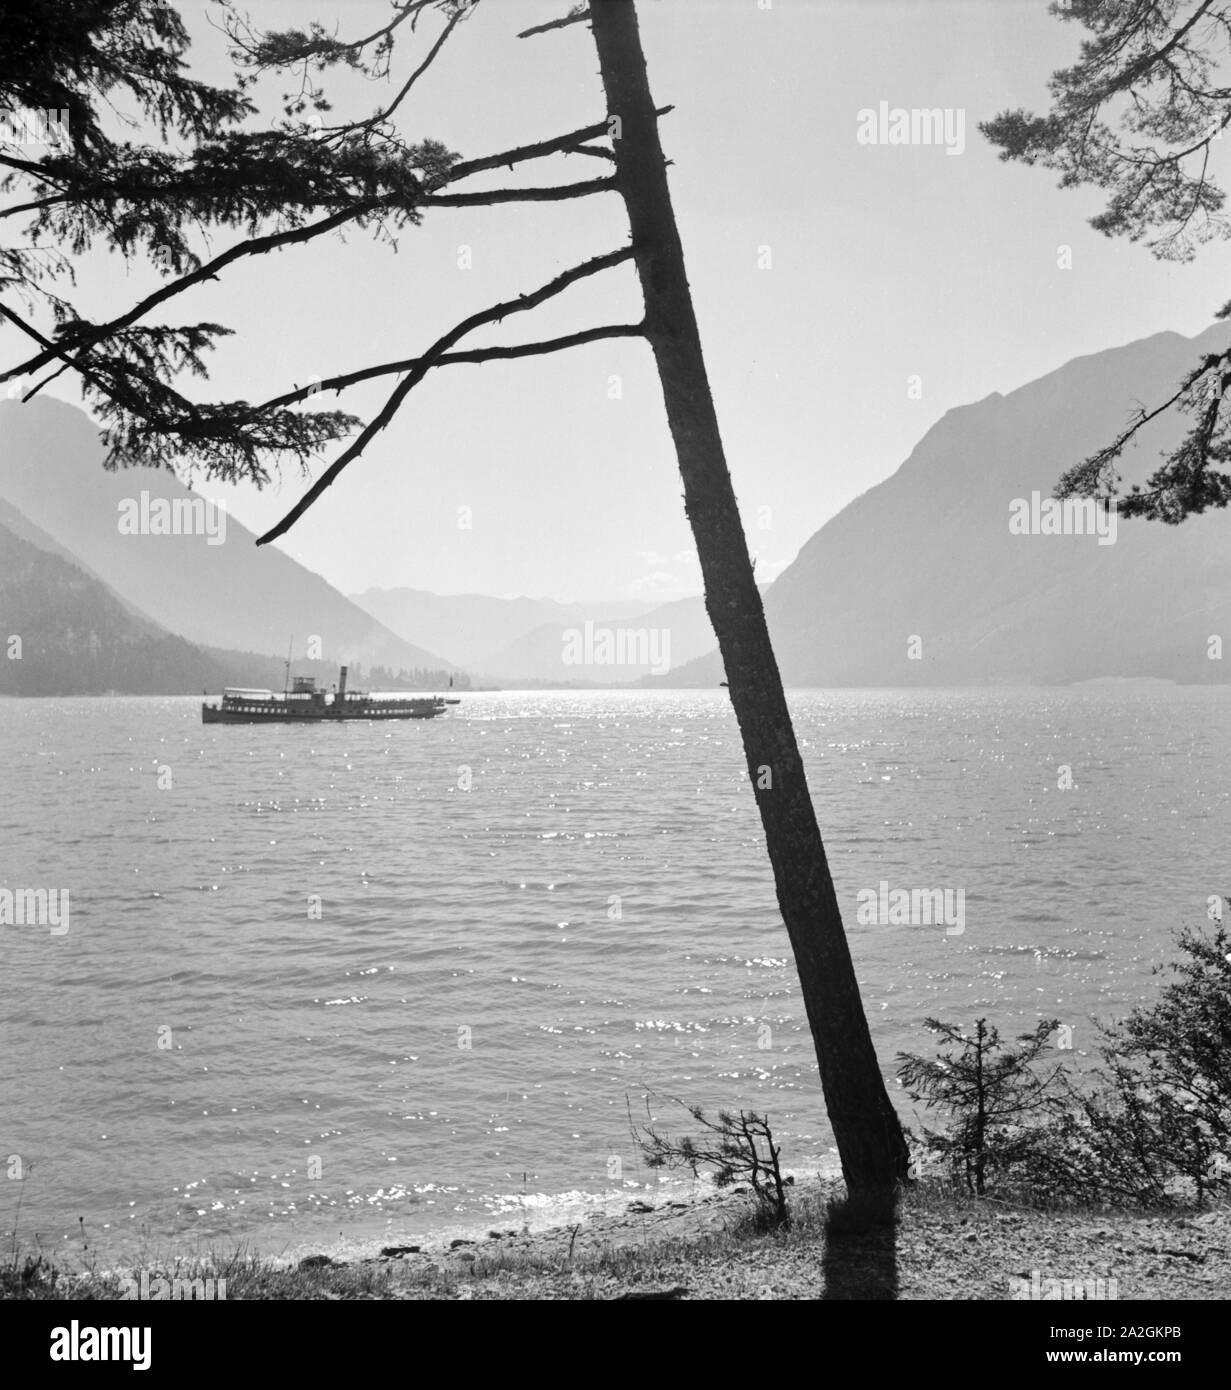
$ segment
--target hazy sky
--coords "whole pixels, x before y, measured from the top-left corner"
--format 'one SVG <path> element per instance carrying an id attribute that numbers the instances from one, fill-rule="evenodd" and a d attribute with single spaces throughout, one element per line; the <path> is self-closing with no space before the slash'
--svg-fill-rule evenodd
<path id="1" fill-rule="evenodd" d="M 1189 267 L 1157 263 L 1143 248 L 1095 234 L 1085 221 L 1103 205 L 1094 192 L 1056 190 L 1054 174 L 1000 162 L 975 125 L 1006 107 L 1045 108 L 1047 76 L 1074 58 L 1083 30 L 1049 16 L 1043 0 L 771 0 L 639 0 L 654 97 L 677 108 L 662 122 L 672 187 L 730 465 L 761 576 L 772 579 L 832 514 L 897 468 L 926 429 L 951 407 L 1021 385 L 1073 358 L 1165 329 L 1197 333 L 1226 296 L 1227 247 L 1214 245 Z M 676 469 L 648 347 L 631 340 L 599 343 L 552 357 L 436 370 L 410 397 L 396 421 L 280 544 L 347 593 L 374 585 L 582 600 L 700 592 Z M 418 352 L 465 314 L 539 286 L 568 265 L 625 244 L 628 227 L 617 195 L 579 200 L 433 212 L 392 251 L 357 232 L 250 262 L 174 303 L 174 321 L 218 320 L 238 330 L 214 357 L 212 395 L 260 399 L 307 379 Z M 482 0 L 399 112 L 407 138 L 435 137 L 467 158 L 562 133 L 606 116 L 591 36 L 583 25 L 519 42 L 517 30 L 567 12 L 569 0 Z M 641 316 L 634 270 L 625 265 L 468 342 L 520 341 Z M 880 104 L 964 112 L 965 150 L 859 144 L 859 111 Z M 368 1 L 255 0 L 247 12 L 261 28 L 300 26 L 315 15 L 349 38 L 383 24 L 388 6 Z M 291 465 L 277 490 L 205 488 L 254 530 L 270 526 L 299 495 L 304 481 Z M 87 308 L 119 308 L 148 282 L 148 272 L 107 256 L 83 268 Z M 606 167 L 581 155 L 495 177 L 490 186 L 590 179 Z M 205 4 L 183 4 L 203 76 L 220 79 L 222 49 Z M 347 113 L 367 113 L 388 91 L 352 80 L 335 88 Z M 340 402 L 367 419 L 393 386 L 389 378 Z M 433 15 L 396 60 L 403 76 L 437 31 Z M 470 246 L 473 269 L 458 268 L 460 245 Z M 1071 246 L 1071 270 L 1058 267 L 1059 246 Z"/>

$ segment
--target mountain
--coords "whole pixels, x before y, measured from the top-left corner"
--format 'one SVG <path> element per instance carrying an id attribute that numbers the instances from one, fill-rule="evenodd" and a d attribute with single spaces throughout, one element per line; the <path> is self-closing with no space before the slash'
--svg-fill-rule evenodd
<path id="1" fill-rule="evenodd" d="M 350 596 L 352 601 L 405 640 L 425 645 L 459 666 L 481 674 L 532 674 L 494 664 L 494 655 L 541 627 L 554 626 L 564 628 L 594 617 L 597 608 L 606 620 L 637 618 L 651 610 L 655 603 L 632 601 L 596 604 L 563 604 L 553 600 L 524 597 L 505 599 L 473 594 L 446 596 L 403 587 L 390 589 L 374 588 Z"/>
<path id="2" fill-rule="evenodd" d="M 25 540 L 41 551 L 57 557 L 82 572 L 93 581 L 105 588 L 111 596 L 130 616 L 136 625 L 150 632 L 164 632 L 135 606 L 128 603 L 106 585 L 104 581 L 69 550 L 30 522 L 28 518 L 9 502 L 0 497 L 0 524 L 4 530 Z"/>
<path id="3" fill-rule="evenodd" d="M 352 596 L 353 601 L 407 640 L 424 643 L 473 673 L 508 684 L 522 681 L 568 685 L 628 684 L 652 672 L 663 661 L 573 662 L 566 659 L 578 637 L 582 657 L 587 622 L 596 636 L 603 628 L 625 644 L 622 655 L 649 655 L 648 646 L 638 647 L 653 640 L 656 654 L 669 660 L 671 666 L 690 661 L 714 647 L 714 635 L 700 596 L 662 604 L 635 600 L 564 604 L 553 600 L 525 598 L 501 599 L 478 595 L 442 596 L 410 588 L 372 589 Z M 595 655 L 595 641 L 592 637 L 589 655 Z"/>
<path id="4" fill-rule="evenodd" d="M 319 636 L 321 658 L 334 670 L 341 661 L 408 669 L 452 669 L 452 664 L 391 631 L 275 546 L 256 548 L 253 534 L 229 515 L 199 512 L 206 519 L 194 534 L 186 534 L 187 509 L 206 505 L 168 470 L 104 471 L 97 427 L 81 410 L 50 398 L 39 397 L 27 404 L 0 400 L 0 495 L 64 550 L 82 570 L 106 583 L 119 597 L 164 628 L 198 645 L 276 655 L 284 653 L 292 635 L 301 654 L 309 636 Z M 179 534 L 147 534 L 144 523 L 160 506 L 180 507 Z M 140 533 L 130 534 L 129 517 L 136 519 Z"/>
<path id="5" fill-rule="evenodd" d="M 1010 534 L 1012 505 L 1049 497 L 1060 473 L 1116 436 L 1140 405 L 1165 399 L 1202 354 L 1222 350 L 1231 330 L 1221 323 L 1192 340 L 1169 332 L 1073 361 L 1020 389 L 952 410 L 931 428 L 893 476 L 856 499 L 809 540 L 765 596 L 766 614 L 784 681 L 793 686 L 877 686 L 1071 682 L 1106 677 L 1153 677 L 1189 683 L 1231 680 L 1231 652 L 1221 661 L 1208 658 L 1208 638 L 1217 634 L 1231 648 L 1231 515 L 1216 510 L 1175 525 L 1105 517 L 1106 535 Z M 1142 481 L 1157 465 L 1158 452 L 1175 445 L 1190 420 L 1173 409 L 1149 424 L 1121 466 L 1127 482 Z M 723 677 L 717 652 L 653 683 L 714 685 Z"/>
<path id="6" fill-rule="evenodd" d="M 199 647 L 166 631 L 126 601 L 9 503 L 0 499 L 0 695 L 67 696 L 111 693 L 129 695 L 215 693 L 228 684 L 281 689 L 286 671 L 281 658 L 239 651 Z M 321 660 L 297 660 L 296 671 L 327 685 L 337 677 L 337 665 Z M 366 674 L 355 669 L 356 683 Z"/>
<path id="7" fill-rule="evenodd" d="M 138 694 L 177 694 L 208 688 L 217 689 L 227 680 L 226 665 L 135 613 L 100 582 L 64 558 L 49 539 L 5 509 L 0 517 L 0 695 L 83 695 L 115 691 Z"/>
<path id="8" fill-rule="evenodd" d="M 715 637 L 701 596 L 666 603 L 631 617 L 602 604 L 586 606 L 564 619 L 541 625 L 481 658 L 474 669 L 509 682 L 519 678 L 567 684 L 626 684 L 670 670 L 694 660 L 714 647 Z"/>

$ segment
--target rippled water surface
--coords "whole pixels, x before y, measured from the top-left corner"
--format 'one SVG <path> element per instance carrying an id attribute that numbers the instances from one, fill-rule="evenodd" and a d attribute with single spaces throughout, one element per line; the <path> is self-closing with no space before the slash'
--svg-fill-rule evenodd
<path id="1" fill-rule="evenodd" d="M 709 1105 L 745 1103 L 769 1111 L 792 1169 L 833 1163 L 811 1045 L 730 706 L 724 691 L 472 694 L 440 721 L 286 729 L 200 725 L 199 701 L 147 699 L 0 701 L 0 887 L 70 890 L 70 931 L 0 926 L 0 1163 L 20 1156 L 24 1180 L 0 1183 L 0 1230 L 12 1229 L 51 1248 L 78 1241 L 77 1216 L 107 1254 L 250 1241 L 269 1254 L 348 1236 L 411 1235 L 444 1221 L 503 1223 L 623 1196 L 649 1177 L 635 1160 L 625 1105 L 649 1087 Z M 1065 691 L 793 692 L 791 699 L 879 1054 L 888 1076 L 898 1049 L 926 1050 L 925 1015 L 966 1021 L 983 1012 L 1008 1032 L 1051 1014 L 1071 1023 L 1078 1054 L 1090 1043 L 1089 1014 L 1111 1014 L 1143 994 L 1176 926 L 1205 918 L 1207 897 L 1231 887 L 1231 693 L 1224 689 L 1089 688 Z M 856 924 L 857 894 L 880 885 L 965 891 L 965 927 Z"/>

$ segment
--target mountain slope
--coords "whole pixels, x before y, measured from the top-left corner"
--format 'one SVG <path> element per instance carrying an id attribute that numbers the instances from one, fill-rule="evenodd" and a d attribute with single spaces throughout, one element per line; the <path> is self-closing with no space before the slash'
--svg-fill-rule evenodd
<path id="1" fill-rule="evenodd" d="M 101 583 L 51 550 L 38 545 L 0 519 L 0 695 L 78 695 L 114 692 L 141 694 L 178 694 L 221 686 L 228 677 L 226 665 L 133 612 Z"/>
<path id="2" fill-rule="evenodd" d="M 1075 361 L 1017 390 L 950 411 L 927 433 L 897 473 L 855 500 L 811 539 L 766 595 L 766 613 L 783 677 L 792 686 L 854 686 L 1004 682 L 1062 683 L 1100 677 L 1156 677 L 1188 682 L 1231 680 L 1231 515 L 1224 511 L 1193 517 L 1179 527 L 1116 518 L 1115 543 L 1101 544 L 1095 535 L 1010 534 L 1010 506 L 1037 491 L 1047 499 L 1062 471 L 1115 436 L 1139 403 L 1162 400 L 1202 353 L 1220 350 L 1231 331 L 1221 323 L 1191 341 L 1169 332 Z M 1156 465 L 1158 452 L 1178 440 L 1188 420 L 1172 410 L 1148 426 L 1122 468 L 1127 481 L 1141 481 Z M 658 684 L 715 684 L 722 676 L 715 652 Z M 1207 639 L 1218 633 L 1229 648 L 1227 660 L 1209 660 Z"/>
<path id="3" fill-rule="evenodd" d="M 0 495 L 124 599 L 159 624 L 197 644 L 277 655 L 294 635 L 300 653 L 308 635 L 320 636 L 322 656 L 331 666 L 343 661 L 390 667 L 448 669 L 452 664 L 397 636 L 310 571 L 273 546 L 256 548 L 253 534 L 228 515 L 223 543 L 208 535 L 121 534 L 121 506 L 142 496 L 190 502 L 194 496 L 169 470 L 104 471 L 97 427 L 80 409 L 41 396 L 28 404 L 0 400 Z"/>
<path id="4" fill-rule="evenodd" d="M 590 605 L 567 618 L 539 626 L 482 658 L 475 669 L 508 682 L 520 678 L 564 683 L 625 684 L 664 670 L 688 663 L 712 648 L 716 640 L 701 596 L 672 601 L 630 618 L 603 605 Z M 598 660 L 577 662 L 569 657 L 598 655 L 601 631 L 609 632 L 615 653 L 625 658 L 615 665 Z M 585 643 L 587 622 L 592 632 L 588 650 Z"/>
<path id="5" fill-rule="evenodd" d="M 492 665 L 492 654 L 541 627 L 552 624 L 566 626 L 593 615 L 596 605 L 558 603 L 552 600 L 523 597 L 504 599 L 481 595 L 442 595 L 404 587 L 388 589 L 373 588 L 350 596 L 354 603 L 407 641 L 424 645 L 461 667 L 486 674 L 498 673 L 502 668 Z M 604 616 L 630 619 L 650 611 L 654 602 L 629 602 L 600 605 Z"/>
<path id="6" fill-rule="evenodd" d="M 0 500 L 0 695 L 67 696 L 109 693 L 128 695 L 194 695 L 207 690 L 214 694 L 227 685 L 283 688 L 285 671 L 282 658 L 232 650 L 200 648 L 165 630 L 127 602 L 7 502 Z M 324 661 L 297 660 L 296 673 L 315 676 L 325 687 L 337 677 L 337 666 Z"/>
<path id="7" fill-rule="evenodd" d="M 7 532 L 17 535 L 45 553 L 58 557 L 104 587 L 129 615 L 136 629 L 141 629 L 150 634 L 166 635 L 165 630 L 152 621 L 134 605 L 128 603 L 107 586 L 103 580 L 70 551 L 33 523 L 11 503 L 0 497 L 0 524 Z"/>

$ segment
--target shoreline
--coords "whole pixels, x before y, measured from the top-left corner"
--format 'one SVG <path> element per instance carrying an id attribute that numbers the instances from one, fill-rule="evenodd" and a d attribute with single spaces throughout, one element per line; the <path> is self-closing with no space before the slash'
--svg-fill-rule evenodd
<path id="1" fill-rule="evenodd" d="M 426 1228 L 395 1216 L 361 1222 L 353 1232 L 335 1230 L 332 1235 L 291 1233 L 283 1240 L 270 1240 L 266 1233 L 168 1238 L 145 1261 L 132 1256 L 107 1260 L 98 1272 L 123 1276 L 136 1269 L 183 1264 L 222 1264 L 236 1251 L 279 1269 L 296 1270 L 304 1260 L 332 1262 L 336 1267 L 380 1261 L 384 1250 L 395 1248 L 433 1258 L 447 1256 L 454 1250 L 505 1247 L 552 1249 L 560 1240 L 572 1240 L 574 1231 L 618 1245 L 644 1242 L 648 1239 L 676 1238 L 696 1227 L 701 1214 L 738 1213 L 747 1204 L 749 1188 L 719 1191 L 707 1177 L 694 1180 L 670 1179 L 654 1185 L 633 1186 L 618 1194 L 573 1192 L 532 1195 L 543 1200 L 534 1205 L 480 1213 L 438 1213 Z M 799 1176 L 800 1191 L 827 1184 L 821 1175 Z M 596 1240 L 577 1237 L 577 1243 L 592 1246 Z M 638 1233 L 626 1235 L 625 1228 L 635 1225 Z M 79 1254 L 73 1251 L 71 1263 L 79 1263 Z"/>
<path id="2" fill-rule="evenodd" d="M 590 1231 L 619 1231 L 630 1214 L 644 1218 L 643 1225 L 671 1224 L 670 1236 L 677 1234 L 673 1226 L 688 1225 L 688 1214 L 695 1210 L 740 1209 L 749 1202 L 750 1189 L 742 1185 L 719 1190 L 709 1175 L 690 1177 L 665 1173 L 656 1181 L 633 1183 L 618 1191 L 586 1192 L 578 1189 L 497 1199 L 507 1204 L 502 1209 L 483 1213 L 439 1213 L 426 1229 L 408 1230 L 398 1217 L 386 1218 L 382 1230 L 340 1234 L 332 1240 L 297 1240 L 284 1246 L 285 1254 L 274 1258 L 286 1265 L 315 1254 L 356 1259 L 371 1258 L 382 1245 L 418 1245 L 423 1252 L 446 1252 L 457 1239 L 482 1247 L 498 1231 L 501 1239 L 518 1238 L 549 1242 L 579 1226 Z M 784 1179 L 799 1192 L 835 1192 L 843 1189 L 840 1168 L 834 1156 L 831 1172 L 815 1165 L 805 1169 L 782 1168 Z"/>
<path id="3" fill-rule="evenodd" d="M 244 1300 L 602 1300 L 606 1299 L 797 1300 L 835 1299 L 996 1301 L 1045 1299 L 1144 1300 L 1223 1300 L 1231 1298 L 1231 1202 L 1163 1212 L 1084 1208 L 1039 1210 L 990 1197 L 977 1200 L 931 1184 L 905 1192 L 894 1222 L 871 1226 L 828 1219 L 828 1202 L 843 1190 L 831 1181 L 816 1179 L 792 1186 L 790 1230 L 763 1234 L 750 1219 L 754 1203 L 748 1189 L 666 1194 L 656 1203 L 633 1197 L 618 1211 L 593 1211 L 581 1220 L 523 1230 L 504 1222 L 463 1234 L 456 1224 L 405 1242 L 363 1238 L 270 1257 L 245 1248 L 207 1260 L 185 1256 L 105 1272 L 47 1265 L 26 1286 L 17 1273 L 0 1282 L 2 1296 L 56 1299 L 118 1299 L 142 1274 L 187 1282 L 215 1276 L 219 1299 Z"/>
<path id="4" fill-rule="evenodd" d="M 693 1184 L 663 1184 L 661 1188 L 631 1189 L 618 1199 L 598 1198 L 590 1210 L 579 1210 L 581 1203 L 549 1209 L 543 1221 L 512 1221 L 512 1211 L 475 1221 L 467 1218 L 435 1225 L 428 1233 L 395 1238 L 393 1230 L 378 1238 L 366 1236 L 344 1237 L 331 1243 L 302 1243 L 273 1261 L 288 1267 L 299 1267 L 304 1259 L 327 1259 L 339 1264 L 406 1257 L 412 1253 L 428 1260 L 454 1256 L 457 1251 L 508 1250 L 552 1252 L 563 1242 L 578 1252 L 598 1246 L 612 1248 L 694 1236 L 708 1227 L 716 1228 L 749 1207 L 749 1189 L 742 1187 L 719 1192 L 710 1181 Z M 384 1250 L 401 1248 L 407 1255 L 386 1257 Z"/>
<path id="5" fill-rule="evenodd" d="M 407 1214 L 345 1214 L 338 1224 L 315 1223 L 316 1230 L 305 1230 L 300 1219 L 225 1231 L 197 1232 L 189 1228 L 135 1240 L 135 1231 L 85 1218 L 89 1242 L 99 1272 L 120 1274 L 157 1265 L 220 1262 L 239 1251 L 280 1268 L 295 1268 L 303 1258 L 323 1255 L 340 1262 L 370 1260 L 388 1246 L 417 1246 L 422 1252 L 446 1253 L 456 1239 L 482 1247 L 496 1231 L 502 1239 L 550 1240 L 579 1226 L 594 1231 L 619 1229 L 630 1211 L 653 1224 L 697 1207 L 724 1207 L 744 1201 L 747 1189 L 719 1190 L 709 1175 L 662 1174 L 644 1181 L 628 1181 L 621 1189 L 543 1191 L 468 1199 L 492 1203 L 486 1210 L 457 1211 L 448 1204 L 454 1194 L 433 1194 L 442 1201 L 436 1209 L 426 1203 Z M 783 1177 L 800 1191 L 842 1188 L 836 1156 L 829 1172 L 823 1162 L 796 1169 L 783 1167 Z M 41 1245 L 50 1259 L 69 1269 L 82 1264 L 78 1233 L 66 1231 L 57 1246 Z M 107 1247 L 113 1237 L 122 1247 L 111 1254 Z"/>
<path id="6" fill-rule="evenodd" d="M 792 1187 L 793 1227 L 788 1233 L 756 1234 L 749 1226 L 754 1203 L 748 1188 L 667 1196 L 655 1204 L 633 1197 L 621 1211 L 591 1212 L 586 1219 L 522 1232 L 496 1223 L 485 1233 L 435 1232 L 415 1249 L 322 1250 L 300 1259 L 294 1273 L 327 1282 L 375 1271 L 388 1276 L 401 1299 L 566 1299 L 589 1298 L 1004 1300 L 1045 1298 L 1231 1300 L 1231 1203 L 1163 1212 L 1091 1209 L 1039 1210 L 991 1199 L 977 1200 L 925 1188 L 905 1195 L 894 1227 L 833 1236 L 824 1226 L 825 1203 L 843 1194 L 842 1183 L 818 1177 Z"/>

